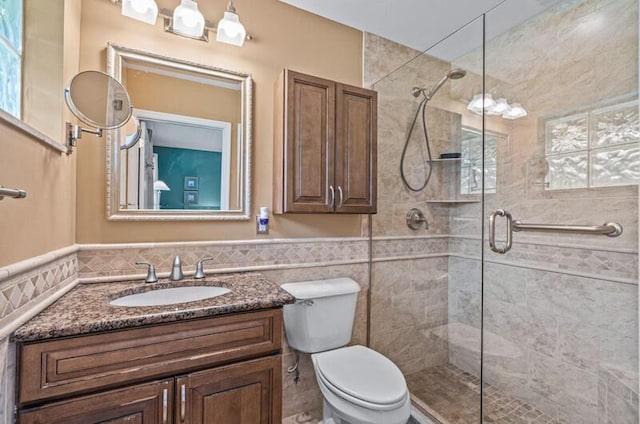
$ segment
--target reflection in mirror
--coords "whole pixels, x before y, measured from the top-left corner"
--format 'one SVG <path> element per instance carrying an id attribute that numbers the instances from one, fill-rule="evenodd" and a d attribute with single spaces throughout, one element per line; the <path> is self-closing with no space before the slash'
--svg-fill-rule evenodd
<path id="1" fill-rule="evenodd" d="M 109 129 L 119 128 L 127 122 L 131 116 L 131 105 L 129 96 L 124 86 L 108 75 L 98 71 L 86 71 L 76 74 L 65 91 L 65 100 L 72 113 L 83 122 L 96 128 Z"/>
<path id="2" fill-rule="evenodd" d="M 140 139 L 135 142 L 135 128 L 123 128 L 110 137 L 110 151 L 107 159 L 109 218 L 154 220 L 165 219 L 249 219 L 249 170 L 251 94 L 251 79 L 249 75 L 223 70 L 117 46 L 109 45 L 108 71 L 125 86 L 131 98 L 134 119 L 139 122 Z"/>

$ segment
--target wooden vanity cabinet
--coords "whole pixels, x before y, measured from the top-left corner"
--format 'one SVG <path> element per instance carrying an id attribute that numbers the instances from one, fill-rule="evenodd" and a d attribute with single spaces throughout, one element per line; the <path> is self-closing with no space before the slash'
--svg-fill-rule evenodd
<path id="1" fill-rule="evenodd" d="M 170 413 L 173 409 L 173 380 L 163 380 L 77 398 L 66 401 L 62 401 L 25 411 L 21 411 L 18 416 L 18 424 L 95 424 L 99 423 L 118 424 L 169 424 L 171 419 Z"/>
<path id="2" fill-rule="evenodd" d="M 190 374 L 176 379 L 177 398 L 175 423 L 196 424 L 232 423 L 245 424 L 255 424 L 280 423 L 281 388 L 275 375 L 280 373 L 281 357 L 272 357 Z"/>
<path id="3" fill-rule="evenodd" d="M 276 86 L 275 92 L 274 155 L 274 213 L 356 213 L 361 214 L 376 213 L 377 153 L 377 92 L 285 69 Z"/>
<path id="4" fill-rule="evenodd" d="M 19 344 L 18 405 L 17 424 L 96 424 L 100 423 L 119 424 L 281 424 L 281 378 L 282 309 L 269 310 L 144 327 L 107 333 Z"/>

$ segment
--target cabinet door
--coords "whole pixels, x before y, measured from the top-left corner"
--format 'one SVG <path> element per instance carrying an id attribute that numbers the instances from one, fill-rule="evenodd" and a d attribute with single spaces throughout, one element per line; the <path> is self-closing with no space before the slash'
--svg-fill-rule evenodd
<path id="1" fill-rule="evenodd" d="M 177 378 L 176 383 L 176 423 L 185 424 L 281 424 L 281 356 L 270 357 L 200 372 Z"/>
<path id="2" fill-rule="evenodd" d="M 333 183 L 333 166 L 335 119 L 335 82 L 287 70 L 285 92 L 286 98 L 285 111 L 284 184 L 284 212 L 297 212 L 320 213 L 333 211 L 333 196 L 330 188 Z"/>
<path id="3" fill-rule="evenodd" d="M 336 145 L 335 168 L 336 198 L 336 212 L 343 213 L 376 213 L 377 171 L 377 92 L 341 84 L 337 84 L 336 107 Z"/>
<path id="4" fill-rule="evenodd" d="M 72 399 L 67 401 L 52 403 L 42 407 L 29 410 L 21 411 L 18 416 L 18 424 L 163 424 L 170 424 L 174 421 L 172 416 L 173 400 L 173 379 L 169 379 L 130 387 Z"/>

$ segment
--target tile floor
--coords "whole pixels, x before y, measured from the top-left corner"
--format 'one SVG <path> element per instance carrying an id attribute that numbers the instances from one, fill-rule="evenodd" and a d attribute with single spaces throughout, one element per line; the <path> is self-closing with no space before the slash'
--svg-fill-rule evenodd
<path id="1" fill-rule="evenodd" d="M 480 411 L 480 380 L 452 365 L 448 364 L 429 368 L 406 376 L 407 382 L 413 397 L 419 400 L 426 408 L 431 415 L 442 424 L 477 424 Z M 509 396 L 494 386 L 485 383 L 484 397 L 485 409 L 484 424 L 557 424 L 554 419 L 520 400 Z M 318 424 L 319 419 L 307 413 L 302 413 L 283 420 L 283 424 Z M 408 424 L 416 422 L 412 418 Z"/>
<path id="2" fill-rule="evenodd" d="M 433 416 L 443 424 L 470 424 L 477 423 L 480 412 L 480 380 L 452 365 L 447 365 L 434 367 L 406 376 L 409 388 L 413 396 L 421 401 Z M 520 400 L 509 396 L 497 388 L 489 384 L 485 384 L 484 396 L 485 410 L 484 424 L 548 424 L 555 423 L 554 419 Z"/>

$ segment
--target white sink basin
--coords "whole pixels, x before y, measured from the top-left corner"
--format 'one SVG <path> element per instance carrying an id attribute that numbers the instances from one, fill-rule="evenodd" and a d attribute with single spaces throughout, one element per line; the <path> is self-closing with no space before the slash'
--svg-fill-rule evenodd
<path id="1" fill-rule="evenodd" d="M 232 291 L 226 288 L 206 286 L 189 286 L 183 287 L 167 288 L 149 291 L 125 296 L 112 300 L 109 305 L 118 306 L 134 307 L 153 306 L 159 306 L 183 303 L 212 298 L 231 292 Z"/>

